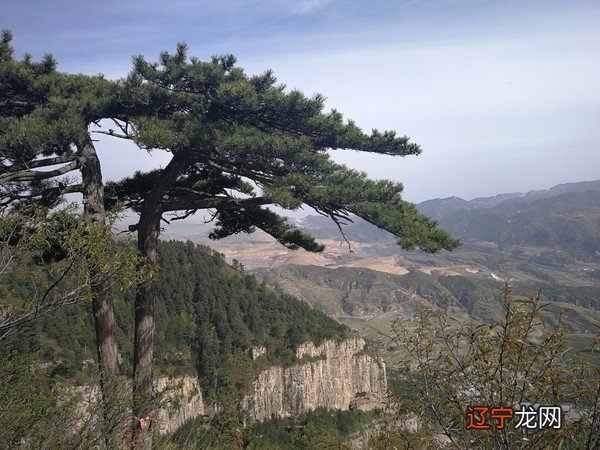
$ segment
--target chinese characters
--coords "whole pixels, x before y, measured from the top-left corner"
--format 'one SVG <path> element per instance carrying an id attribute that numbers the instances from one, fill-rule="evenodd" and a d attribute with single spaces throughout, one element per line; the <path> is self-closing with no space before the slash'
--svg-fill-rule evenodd
<path id="1" fill-rule="evenodd" d="M 542 406 L 536 407 L 529 405 L 521 405 L 520 409 L 514 409 L 510 407 L 504 407 L 468 406 L 467 413 L 468 422 L 465 428 L 478 430 L 494 428 L 499 429 L 504 429 L 513 418 L 519 420 L 513 423 L 515 429 L 523 428 L 528 429 L 560 429 L 562 425 L 562 408 L 559 406 Z"/>

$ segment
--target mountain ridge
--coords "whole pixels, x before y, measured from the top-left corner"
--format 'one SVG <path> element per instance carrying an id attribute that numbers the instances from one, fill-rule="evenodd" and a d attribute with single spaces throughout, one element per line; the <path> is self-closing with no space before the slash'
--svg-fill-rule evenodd
<path id="1" fill-rule="evenodd" d="M 520 245 L 566 251 L 577 260 L 600 261 L 600 180 L 557 185 L 547 190 L 533 191 L 526 193 L 499 194 L 492 197 L 481 197 L 469 201 L 456 197 L 428 200 L 416 205 L 420 212 L 438 221 L 446 231 L 466 242 L 492 242 L 504 247 Z M 355 216 L 343 230 L 348 241 L 372 243 L 394 243 L 392 235 Z M 339 230 L 327 217 L 311 215 L 306 217 L 289 220 L 297 227 L 312 234 L 319 239 L 342 239 Z"/>
<path id="2" fill-rule="evenodd" d="M 451 200 L 458 200 L 464 205 L 471 205 L 475 207 L 490 207 L 506 201 L 532 200 L 540 198 L 545 198 L 554 196 L 565 193 L 578 192 L 589 190 L 600 191 L 600 180 L 594 180 L 590 181 L 572 182 L 559 184 L 543 190 L 532 190 L 525 192 L 499 193 L 493 196 L 481 197 L 477 197 L 470 200 L 466 200 L 456 196 L 441 198 L 435 198 L 426 200 L 417 204 L 420 207 L 427 208 L 429 204 L 437 202 L 447 202 Z"/>

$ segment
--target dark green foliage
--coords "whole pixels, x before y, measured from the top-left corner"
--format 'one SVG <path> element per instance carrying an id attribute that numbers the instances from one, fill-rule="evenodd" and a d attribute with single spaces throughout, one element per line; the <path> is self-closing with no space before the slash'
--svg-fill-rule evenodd
<path id="1" fill-rule="evenodd" d="M 312 412 L 303 414 L 296 418 L 287 418 L 275 419 L 255 424 L 250 427 L 247 448 L 255 449 L 276 448 L 286 449 L 327 448 L 339 448 L 338 444 L 343 444 L 348 436 L 361 430 L 374 419 L 375 413 L 359 411 L 329 411 L 323 408 L 319 408 Z"/>
<path id="2" fill-rule="evenodd" d="M 34 204 L 48 207 L 56 205 L 66 193 L 83 192 L 86 181 L 82 182 L 76 177 L 66 175 L 87 167 L 81 150 L 85 141 L 91 144 L 88 127 L 103 119 L 124 117 L 126 108 L 121 101 L 116 83 L 99 76 L 76 75 L 57 72 L 57 64 L 51 55 L 45 55 L 40 62 L 33 62 L 31 55 L 27 55 L 21 60 L 16 60 L 10 43 L 11 35 L 6 31 L 0 43 L 0 163 L 0 207 L 4 208 L 19 204 Z"/>
<path id="3" fill-rule="evenodd" d="M 159 245 L 159 260 L 161 267 L 158 273 L 156 314 L 157 318 L 157 342 L 156 361 L 158 371 L 171 375 L 193 374 L 198 371 L 205 390 L 211 394 L 245 388 L 255 370 L 271 363 L 289 363 L 295 360 L 294 346 L 308 340 L 318 343 L 325 339 L 338 339 L 347 335 L 349 329 L 291 297 L 277 295 L 250 276 L 241 274 L 225 263 L 222 256 L 205 247 L 183 242 L 166 242 Z M 3 350 L 10 349 L 37 355 L 43 360 L 58 362 L 52 372 L 56 377 L 72 379 L 76 373 L 79 379 L 85 375 L 84 360 L 95 359 L 95 343 L 92 318 L 86 303 L 66 306 L 27 325 L 19 333 L 2 344 Z M 115 302 L 118 331 L 117 337 L 123 358 L 123 369 L 129 370 L 132 353 L 133 316 L 131 305 L 133 293 L 129 292 Z M 25 293 L 36 282 L 23 267 L 18 278 L 0 287 L 12 290 L 17 283 Z M 269 352 L 254 363 L 246 352 L 249 348 L 265 346 Z"/>
<path id="4" fill-rule="evenodd" d="M 88 124 L 114 113 L 118 104 L 118 95 L 114 88 L 114 84 L 100 76 L 69 75 L 56 71 L 56 62 L 48 54 L 41 62 L 19 61 L 9 58 L 0 61 L 0 146 L 1 156 L 17 164 L 26 162 L 38 155 L 61 155 L 70 153 L 73 142 L 82 139 L 86 132 Z"/>
<path id="5" fill-rule="evenodd" d="M 193 352 L 197 357 L 198 374 L 208 394 L 224 393 L 246 388 L 253 374 L 254 366 L 246 351 L 251 348 L 266 347 L 269 352 L 257 363 L 266 364 L 265 359 L 273 363 L 286 363 L 294 360 L 294 346 L 309 340 L 318 344 L 325 339 L 340 338 L 347 334 L 347 329 L 333 320 L 288 296 L 280 296 L 256 281 L 253 276 L 240 274 L 224 263 L 222 257 L 204 247 L 197 247 L 191 243 L 169 242 L 159 246 L 161 268 L 157 285 L 157 319 L 158 362 L 164 361 L 170 366 L 177 366 L 177 361 L 186 362 L 185 357 L 178 357 L 193 342 Z"/>
<path id="6" fill-rule="evenodd" d="M 273 203 L 291 211 L 306 203 L 332 220 L 340 227 L 349 221 L 352 213 L 392 233 L 401 247 L 407 249 L 420 248 L 429 252 L 455 248 L 459 243 L 437 226 L 436 222 L 420 214 L 413 205 L 401 199 L 403 185 L 388 180 L 370 181 L 365 174 L 333 162 L 327 151 L 341 148 L 395 156 L 418 155 L 421 151 L 420 147 L 392 131 L 365 133 L 351 121 L 345 121 L 338 111 L 324 112 L 324 96 L 307 97 L 297 90 L 287 91 L 269 71 L 257 76 L 247 76 L 231 55 L 216 57 L 206 62 L 187 57 L 187 47 L 181 43 L 173 54 L 163 52 L 158 63 L 149 63 L 141 55 L 135 59 L 134 71 L 120 85 L 123 102 L 132 107 L 117 136 L 135 141 L 144 150 L 163 149 L 173 153 L 172 166 L 163 172 L 137 173 L 132 178 L 107 186 L 110 198 L 123 200 L 130 207 L 139 209 L 155 184 L 168 194 L 161 198 L 161 212 L 179 211 L 187 215 L 201 209 L 213 209 L 217 227 L 210 236 L 216 239 L 260 228 L 288 247 L 320 252 L 323 248 L 310 236 L 285 223 L 284 219 L 265 207 Z"/>
<path id="7" fill-rule="evenodd" d="M 302 248 L 308 251 L 320 252 L 324 249 L 324 245 L 318 244 L 313 237 L 296 229 L 285 222 L 285 218 L 278 215 L 267 208 L 262 208 L 254 206 L 246 209 L 242 212 L 236 209 L 226 210 L 222 211 L 217 222 L 218 227 L 210 235 L 210 239 L 219 239 L 240 232 L 252 232 L 257 227 L 265 231 L 286 247 L 294 250 Z"/>
<path id="8" fill-rule="evenodd" d="M 228 426 L 223 427 L 222 418 L 213 417 L 206 425 L 202 418 L 190 421 L 174 434 L 170 442 L 180 445 L 184 448 L 206 448 L 227 449 L 239 446 L 251 449 L 283 449 L 296 450 L 327 448 L 336 448 L 340 445 L 345 445 L 349 436 L 362 430 L 377 417 L 376 413 L 357 410 L 353 411 L 329 411 L 323 408 L 292 418 L 279 418 L 253 424 L 244 429 L 240 428 L 238 424 L 226 422 Z"/>

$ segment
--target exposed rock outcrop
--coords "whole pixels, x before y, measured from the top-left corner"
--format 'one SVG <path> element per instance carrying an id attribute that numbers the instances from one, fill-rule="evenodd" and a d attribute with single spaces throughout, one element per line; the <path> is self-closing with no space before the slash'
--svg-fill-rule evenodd
<path id="1" fill-rule="evenodd" d="M 205 408 L 198 378 L 186 376 L 174 378 L 162 377 L 153 382 L 153 387 L 158 399 L 161 403 L 161 407 L 157 412 L 152 425 L 161 435 L 175 431 L 188 421 L 192 419 L 205 414 Z M 95 426 L 100 418 L 100 403 L 101 393 L 98 385 L 87 385 L 68 388 L 65 392 L 65 399 L 77 398 L 77 409 L 74 415 L 77 419 L 76 423 L 67 428 L 78 434 L 83 429 Z M 132 390 L 128 381 L 123 388 L 123 395 L 127 395 Z"/>
<path id="2" fill-rule="evenodd" d="M 365 343 L 362 338 L 351 338 L 342 342 L 326 341 L 319 346 L 309 343 L 302 344 L 296 351 L 297 358 L 310 361 L 288 367 L 274 366 L 260 373 L 254 384 L 254 391 L 243 399 L 243 407 L 250 421 L 267 419 L 273 416 L 282 417 L 294 415 L 321 407 L 348 410 L 351 401 L 362 393 L 367 393 L 374 397 L 382 398 L 386 396 L 387 383 L 384 363 L 362 353 Z"/>
<path id="3" fill-rule="evenodd" d="M 242 407 L 246 412 L 248 421 L 260 421 L 274 416 L 281 417 L 292 416 L 321 407 L 346 410 L 364 403 L 367 397 L 372 404 L 381 403 L 386 394 L 387 383 L 384 363 L 363 352 L 365 341 L 360 338 L 351 338 L 341 342 L 327 341 L 318 346 L 311 343 L 301 344 L 296 351 L 298 362 L 289 367 L 274 366 L 260 373 L 253 384 L 253 391 L 242 400 Z M 154 390 L 162 400 L 162 407 L 156 414 L 153 426 L 161 434 L 173 432 L 190 420 L 208 413 L 197 378 L 187 376 L 176 378 L 160 378 L 154 381 Z M 98 387 L 78 387 L 82 398 L 81 415 L 82 424 L 96 414 L 100 394 Z"/>
<path id="4" fill-rule="evenodd" d="M 248 349 L 247 354 L 253 359 L 251 360 L 255 360 L 259 357 L 267 353 L 267 351 L 266 347 L 262 346 L 254 348 L 252 348 Z"/>
<path id="5" fill-rule="evenodd" d="M 174 432 L 188 421 L 197 417 L 205 414 L 205 408 L 198 378 L 186 376 L 180 378 L 172 379 L 164 377 L 156 380 L 154 384 L 154 388 L 157 393 L 162 393 L 164 402 L 161 409 L 157 413 L 156 427 L 161 434 Z"/>

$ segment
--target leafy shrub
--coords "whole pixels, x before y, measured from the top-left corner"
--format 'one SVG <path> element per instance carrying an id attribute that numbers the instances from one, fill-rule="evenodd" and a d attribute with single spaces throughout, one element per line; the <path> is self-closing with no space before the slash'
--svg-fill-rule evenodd
<path id="1" fill-rule="evenodd" d="M 538 296 L 522 301 L 514 301 L 507 283 L 503 291 L 504 317 L 496 324 L 461 323 L 450 315 L 447 309 L 423 312 L 416 323 L 398 322 L 394 328 L 394 341 L 405 354 L 399 369 L 399 386 L 411 386 L 405 392 L 396 394 L 393 405 L 398 418 L 410 413 L 416 414 L 422 423 L 420 447 L 429 448 L 509 448 L 513 449 L 548 448 L 595 449 L 600 445 L 600 368 L 591 364 L 584 353 L 575 352 L 566 342 L 560 316 L 550 325 L 544 318 L 548 304 L 542 304 Z M 504 407 L 518 408 L 522 405 L 555 405 L 563 407 L 563 424 L 561 430 L 516 428 L 512 422 L 503 429 L 476 430 L 468 429 L 467 408 L 471 406 Z M 402 449 L 414 444 L 414 437 L 402 432 L 391 433 L 377 440 L 377 446 L 383 447 L 392 444 Z"/>

